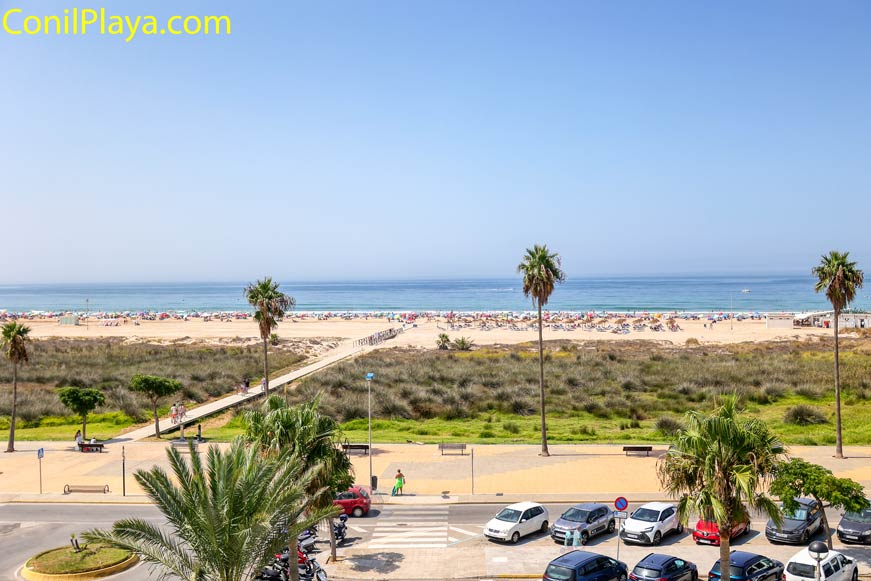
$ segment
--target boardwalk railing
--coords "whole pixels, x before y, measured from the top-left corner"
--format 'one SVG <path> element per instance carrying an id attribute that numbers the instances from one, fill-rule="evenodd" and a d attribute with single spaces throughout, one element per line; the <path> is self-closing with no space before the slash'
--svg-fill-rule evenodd
<path id="1" fill-rule="evenodd" d="M 395 337 L 402 333 L 405 329 L 400 327 L 401 328 L 391 328 L 384 331 L 377 332 L 371 335 L 354 341 L 353 346 L 366 346 L 377 345 L 385 341 Z"/>

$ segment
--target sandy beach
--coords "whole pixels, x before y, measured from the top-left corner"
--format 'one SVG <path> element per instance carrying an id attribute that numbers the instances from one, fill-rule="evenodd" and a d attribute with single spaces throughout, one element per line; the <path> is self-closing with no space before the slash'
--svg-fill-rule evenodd
<path id="1" fill-rule="evenodd" d="M 134 341 L 246 342 L 259 340 L 258 328 L 254 320 L 206 321 L 199 319 L 182 320 L 142 321 L 137 326 L 131 322 L 114 326 L 104 326 L 95 322 L 75 326 L 61 325 L 55 320 L 35 320 L 26 321 L 34 338 L 64 337 L 73 338 L 119 337 Z M 567 330 L 545 326 L 544 340 L 601 341 L 647 340 L 683 345 L 691 338 L 703 344 L 718 344 L 788 340 L 803 340 L 819 337 L 831 337 L 832 330 L 814 328 L 768 329 L 764 320 L 721 321 L 712 326 L 707 320 L 679 320 L 680 331 L 633 330 L 626 334 L 579 329 Z M 537 333 L 534 329 L 512 330 L 509 326 L 483 328 L 479 322 L 451 330 L 446 320 L 420 318 L 412 325 L 406 323 L 404 332 L 384 344 L 388 346 L 406 346 L 434 348 L 439 333 L 447 333 L 451 338 L 466 337 L 473 340 L 475 345 L 514 344 L 537 340 Z M 282 339 L 322 339 L 326 338 L 359 339 L 403 324 L 380 318 L 358 319 L 347 320 L 337 317 L 325 320 L 305 319 L 287 319 L 278 326 L 277 333 Z"/>

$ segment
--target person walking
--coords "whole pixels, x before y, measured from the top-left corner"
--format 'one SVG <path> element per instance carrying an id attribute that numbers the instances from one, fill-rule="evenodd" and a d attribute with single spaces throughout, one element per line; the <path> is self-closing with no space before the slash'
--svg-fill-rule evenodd
<path id="1" fill-rule="evenodd" d="M 261 389 L 262 393 L 265 393 L 267 388 L 267 380 L 264 376 L 261 381 Z"/>
<path id="2" fill-rule="evenodd" d="M 171 422 L 173 425 L 177 423 L 177 407 L 175 403 L 174 402 L 170 409 L 170 414 Z"/>
<path id="3" fill-rule="evenodd" d="M 398 468 L 395 477 L 395 483 L 392 495 L 394 496 L 398 495 L 402 495 L 403 488 L 405 481 L 405 475 Z"/>
<path id="4" fill-rule="evenodd" d="M 83 442 L 83 438 L 82 435 L 81 430 L 77 430 L 76 434 L 75 435 L 75 441 L 78 448 L 80 448 Z"/>
<path id="5" fill-rule="evenodd" d="M 186 408 L 183 402 L 179 402 L 177 410 L 178 420 L 180 422 L 186 419 Z"/>

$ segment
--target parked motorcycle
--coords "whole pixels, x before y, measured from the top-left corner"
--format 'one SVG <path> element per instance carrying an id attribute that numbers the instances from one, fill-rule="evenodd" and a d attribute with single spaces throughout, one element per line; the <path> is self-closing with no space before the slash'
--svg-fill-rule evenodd
<path id="1" fill-rule="evenodd" d="M 338 522 L 333 524 L 333 529 L 335 538 L 337 543 L 340 543 L 345 540 L 347 533 L 347 524 L 348 516 L 345 514 L 341 514 Z"/>

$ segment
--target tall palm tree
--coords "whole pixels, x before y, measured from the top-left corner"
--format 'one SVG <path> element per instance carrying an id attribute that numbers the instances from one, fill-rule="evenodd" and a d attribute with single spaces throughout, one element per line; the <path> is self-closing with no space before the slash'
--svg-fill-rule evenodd
<path id="1" fill-rule="evenodd" d="M 10 428 L 6 453 L 14 452 L 15 429 L 17 408 L 17 373 L 19 364 L 28 362 L 28 354 L 26 346 L 29 339 L 30 328 L 15 321 L 11 321 L 3 325 L 0 337 L 0 346 L 13 367 L 13 385 Z"/>
<path id="2" fill-rule="evenodd" d="M 255 309 L 254 317 L 258 323 L 263 346 L 265 388 L 264 395 L 268 398 L 268 383 L 269 379 L 268 360 L 268 344 L 272 331 L 278 324 L 278 320 L 284 316 L 285 312 L 294 307 L 295 303 L 294 298 L 279 291 L 279 283 L 273 281 L 270 276 L 250 284 L 243 290 L 248 301 Z"/>
<path id="3" fill-rule="evenodd" d="M 713 519 L 718 524 L 720 539 L 720 564 L 729 564 L 730 538 L 733 525 L 746 517 L 748 506 L 762 511 L 779 524 L 783 521 L 780 509 L 764 491 L 785 453 L 783 445 L 761 420 L 741 418 L 736 396 L 728 396 L 712 414 L 706 415 L 693 410 L 686 414 L 686 428 L 679 431 L 672 446 L 659 462 L 657 468 L 659 478 L 664 490 L 673 496 L 679 496 L 678 509 L 680 520 L 685 524 L 691 512 Z"/>
<path id="4" fill-rule="evenodd" d="M 561 259 L 557 253 L 551 253 L 546 246 L 534 245 L 532 249 L 527 249 L 522 261 L 517 268 L 518 273 L 523 274 L 523 292 L 526 297 L 531 297 L 538 313 L 538 336 L 540 399 L 542 456 L 549 456 L 546 424 L 544 370 L 542 306 L 547 303 L 557 283 L 562 283 L 565 279 L 564 273 L 561 269 Z"/>
<path id="5" fill-rule="evenodd" d="M 260 449 L 266 456 L 272 456 L 285 452 L 296 454 L 306 466 L 324 468 L 315 473 L 309 486 L 314 506 L 325 511 L 333 510 L 336 493 L 345 490 L 353 484 L 354 478 L 353 467 L 348 457 L 340 449 L 341 433 L 337 422 L 331 417 L 321 414 L 319 410 L 319 397 L 291 407 L 279 396 L 272 396 L 264 402 L 259 410 L 248 410 L 242 415 L 246 428 L 245 438 Z M 332 556 L 336 558 L 336 546 L 332 519 L 339 510 L 335 509 L 329 516 L 329 531 Z"/>
<path id="6" fill-rule="evenodd" d="M 290 453 L 264 459 L 256 447 L 247 448 L 239 438 L 225 451 L 210 445 L 205 466 L 200 455 L 191 445 L 189 461 L 173 448 L 167 450 L 172 477 L 159 466 L 136 472 L 134 477 L 167 521 L 166 527 L 136 518 L 119 520 L 108 530 L 91 530 L 81 535 L 88 541 L 106 543 L 135 552 L 145 561 L 164 569 L 167 576 L 190 581 L 248 581 L 285 545 L 288 535 L 294 536 L 324 517 L 324 512 L 313 508 L 306 490 L 314 471 L 306 470 L 301 460 Z"/>
<path id="7" fill-rule="evenodd" d="M 839 342 L 838 331 L 840 313 L 855 299 L 856 290 L 863 286 L 864 278 L 863 272 L 857 268 L 856 262 L 849 261 L 849 252 L 840 252 L 832 250 L 828 255 L 823 255 L 819 265 L 812 269 L 812 274 L 818 279 L 814 289 L 818 293 L 823 291 L 833 308 L 834 328 L 834 365 L 836 420 L 836 458 L 843 458 L 842 439 L 841 397 L 839 370 Z"/>

